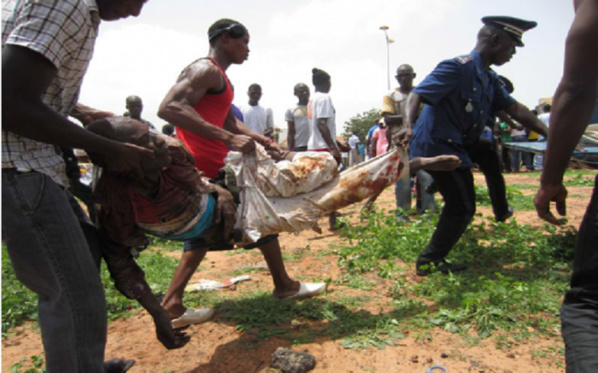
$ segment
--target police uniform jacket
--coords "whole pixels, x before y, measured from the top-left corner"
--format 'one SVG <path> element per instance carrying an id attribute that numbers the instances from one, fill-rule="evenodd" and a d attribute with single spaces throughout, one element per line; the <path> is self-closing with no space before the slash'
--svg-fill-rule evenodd
<path id="1" fill-rule="evenodd" d="M 428 157 L 446 154 L 458 155 L 462 162 L 461 168 L 470 168 L 474 166 L 467 152 L 465 146 L 475 143 L 479 138 L 483 129 L 495 112 L 506 109 L 516 102 L 501 85 L 495 72 L 490 69 L 484 67 L 481 57 L 475 50 L 470 54 L 443 61 L 412 91 L 420 96 L 425 105 L 414 127 L 410 153 L 411 157 L 423 156 Z"/>

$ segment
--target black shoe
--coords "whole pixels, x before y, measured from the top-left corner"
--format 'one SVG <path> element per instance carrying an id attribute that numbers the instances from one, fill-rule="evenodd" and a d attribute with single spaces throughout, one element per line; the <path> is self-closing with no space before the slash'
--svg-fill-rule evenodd
<path id="1" fill-rule="evenodd" d="M 123 358 L 114 358 L 116 359 L 111 359 L 104 362 L 104 373 L 125 373 L 135 364 L 135 360 L 131 359 L 127 360 Z"/>
<path id="2" fill-rule="evenodd" d="M 506 213 L 499 217 L 495 217 L 495 220 L 498 222 L 504 222 L 511 217 L 512 217 L 514 212 L 513 207 L 509 205 Z"/>
<path id="3" fill-rule="evenodd" d="M 455 273 L 466 270 L 468 268 L 464 264 L 447 262 L 446 260 L 435 262 L 434 261 L 428 262 L 416 262 L 416 274 L 419 276 L 427 276 L 432 273 L 438 271 L 444 274 Z"/>

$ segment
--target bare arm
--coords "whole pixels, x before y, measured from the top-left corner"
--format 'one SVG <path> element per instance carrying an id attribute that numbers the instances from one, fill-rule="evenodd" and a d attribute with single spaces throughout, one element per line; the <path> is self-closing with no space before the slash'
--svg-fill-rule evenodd
<path id="1" fill-rule="evenodd" d="M 502 111 L 497 112 L 496 115 L 500 120 L 501 121 L 506 123 L 509 127 L 513 129 L 521 130 L 524 128 L 523 127 L 512 120 L 511 117 L 501 110 Z"/>
<path id="2" fill-rule="evenodd" d="M 332 154 L 339 164 L 343 161 L 339 150 L 336 143 L 336 140 L 332 138 L 332 135 L 329 130 L 327 123 L 328 118 L 318 118 L 317 127 L 326 143 Z"/>
<path id="3" fill-rule="evenodd" d="M 536 132 L 546 137 L 547 137 L 547 127 L 525 106 L 517 102 L 504 110 L 510 116 L 514 118 L 526 128 Z"/>
<path id="4" fill-rule="evenodd" d="M 90 125 L 93 121 L 106 118 L 115 116 L 115 113 L 100 110 L 84 105 L 80 103 L 77 103 L 69 115 L 79 120 L 84 126 Z"/>
<path id="5" fill-rule="evenodd" d="M 418 115 L 419 109 L 421 102 L 421 97 L 417 93 L 411 92 L 408 97 L 405 106 L 405 110 L 403 120 L 404 125 L 402 129 L 396 132 L 393 139 L 393 143 L 406 147 L 409 143 L 409 141 L 412 135 L 412 129 L 416 119 Z"/>
<path id="6" fill-rule="evenodd" d="M 56 68 L 41 55 L 26 48 L 9 45 L 5 45 L 2 50 L 2 125 L 4 129 L 14 133 L 37 141 L 69 148 L 80 148 L 90 152 L 94 152 L 103 155 L 103 166 L 107 166 L 116 172 L 124 173 L 133 172 L 142 176 L 140 163 L 143 158 L 153 158 L 153 152 L 131 144 L 126 144 L 110 140 L 87 131 L 56 112 L 44 103 L 41 98 L 44 93 L 57 73 Z"/>
<path id="7" fill-rule="evenodd" d="M 232 133 L 228 130 L 220 128 L 207 122 L 202 116 L 195 111 L 194 107 L 209 89 L 221 89 L 223 83 L 222 74 L 216 66 L 205 60 L 200 60 L 187 67 L 180 75 L 177 82 L 166 95 L 161 104 L 157 115 L 166 121 L 203 137 L 220 141 L 226 144 L 235 150 L 246 152 L 253 150 L 255 146 L 249 137 Z"/>
<path id="8" fill-rule="evenodd" d="M 236 118 L 230 109 L 227 119 L 225 123 L 224 128 L 234 134 L 239 134 L 248 137 L 252 139 L 256 142 L 262 145 L 268 150 L 281 151 L 278 145 L 271 139 L 261 134 L 256 133 L 244 123 Z"/>
<path id="9" fill-rule="evenodd" d="M 576 14 L 566 39 L 564 73 L 554 97 L 544 169 L 541 178 L 541 184 L 534 200 L 538 216 L 554 224 L 560 223 L 550 211 L 550 201 L 556 202 L 557 212 L 561 215 L 566 215 L 566 200 L 567 192 L 562 183 L 564 173 L 574 149 L 589 122 L 598 91 L 598 37 L 598 2 L 589 0 L 576 0 Z"/>
<path id="10" fill-rule="evenodd" d="M 288 127 L 288 134 L 287 141 L 289 149 L 289 150 L 293 150 L 295 147 L 295 134 L 296 136 L 295 122 L 293 121 L 287 121 Z"/>

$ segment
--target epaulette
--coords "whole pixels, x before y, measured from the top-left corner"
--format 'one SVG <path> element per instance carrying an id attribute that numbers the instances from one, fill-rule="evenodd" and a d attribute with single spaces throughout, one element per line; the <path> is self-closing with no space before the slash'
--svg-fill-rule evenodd
<path id="1" fill-rule="evenodd" d="M 473 57 L 470 53 L 469 55 L 465 55 L 459 56 L 455 58 L 459 63 L 464 64 L 465 64 L 473 60 Z"/>

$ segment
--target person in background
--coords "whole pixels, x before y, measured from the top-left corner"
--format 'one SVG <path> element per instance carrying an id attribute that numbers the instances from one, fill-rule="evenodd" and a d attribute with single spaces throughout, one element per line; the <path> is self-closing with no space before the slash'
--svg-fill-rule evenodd
<path id="1" fill-rule="evenodd" d="M 550 209 L 551 202 L 555 202 L 557 212 L 561 215 L 566 215 L 566 205 L 567 191 L 563 184 L 563 176 L 573 152 L 590 120 L 598 93 L 598 9 L 598 2 L 594 0 L 574 0 L 575 16 L 566 39 L 565 50 L 564 73 L 554 96 L 544 168 L 540 180 L 540 186 L 534 200 L 537 212 L 539 217 L 553 224 L 563 224 L 552 213 Z M 561 311 L 561 331 L 565 344 L 566 371 L 570 373 L 598 371 L 598 278 L 598 179 L 597 175 L 589 204 L 579 229 L 571 279 L 571 288 L 565 295 Z"/>
<path id="2" fill-rule="evenodd" d="M 340 149 L 336 140 L 336 112 L 329 93 L 331 88 L 331 76 L 326 72 L 317 68 L 312 68 L 312 82 L 315 87 L 315 92 L 308 104 L 308 117 L 310 121 L 310 138 L 308 142 L 308 150 L 313 151 L 323 151 L 330 152 L 339 164 L 343 163 Z M 337 222 L 338 212 L 332 212 L 329 217 L 329 230 L 335 230 L 339 229 Z"/>
<path id="3" fill-rule="evenodd" d="M 379 122 L 379 127 L 373 132 L 372 137 L 372 147 L 374 150 L 372 156 L 375 157 L 384 153 L 388 150 L 389 145 L 387 139 L 387 127 L 384 119 Z M 379 196 L 378 194 L 371 197 L 367 200 L 362 208 L 362 212 L 371 212 L 373 208 L 373 205 Z"/>
<path id="4" fill-rule="evenodd" d="M 151 129 L 155 129 L 155 126 L 150 122 L 141 118 L 141 114 L 143 109 L 143 104 L 142 100 L 139 96 L 131 95 L 126 98 L 126 108 L 128 113 L 131 118 L 136 120 L 147 125 Z"/>
<path id="5" fill-rule="evenodd" d="M 379 123 L 382 118 L 379 118 L 375 120 L 373 125 L 368 129 L 368 132 L 366 136 L 365 145 L 366 150 L 365 148 L 366 155 L 365 159 L 367 160 L 373 157 L 373 149 L 371 145 L 371 138 L 374 131 L 378 128 L 379 128 Z"/>
<path id="6" fill-rule="evenodd" d="M 97 231 L 70 192 L 64 161 L 56 147 L 82 149 L 99 154 L 98 163 L 123 174 L 134 173 L 143 176 L 141 162 L 154 156 L 152 151 L 134 145 L 113 141 L 91 133 L 67 119 L 77 102 L 82 83 L 90 62 L 101 22 L 140 15 L 145 0 L 92 1 L 63 0 L 59 1 L 3 1 L 2 8 L 2 233 L 16 276 L 25 286 L 38 295 L 38 315 L 45 355 L 45 370 L 50 373 L 101 373 L 105 371 L 122 372 L 127 371 L 134 362 L 121 359 L 104 362 L 107 328 L 107 311 L 99 270 L 100 253 Z M 104 114 L 81 107 L 80 117 L 93 118 Z M 179 339 L 176 343 L 183 345 L 186 341 Z"/>
<path id="7" fill-rule="evenodd" d="M 528 171 L 532 171 L 533 167 L 531 165 L 531 157 L 530 153 L 517 150 L 511 150 L 511 168 L 513 173 L 517 173 L 521 170 L 522 161 Z M 528 135 L 524 127 L 520 125 L 513 127 L 511 125 L 511 142 L 528 142 Z M 532 114 L 537 115 L 536 111 L 532 109 Z"/>
<path id="8" fill-rule="evenodd" d="M 354 131 L 351 135 L 348 140 L 348 143 L 351 149 L 349 155 L 349 167 L 352 167 L 360 163 L 361 163 L 361 156 L 359 148 L 360 141 L 359 136 L 358 136 L 356 131 Z"/>
<path id="9" fill-rule="evenodd" d="M 387 136 L 390 144 L 392 136 L 403 128 L 404 124 L 404 112 L 406 100 L 409 94 L 414 88 L 413 84 L 416 74 L 412 66 L 408 64 L 402 64 L 397 69 L 395 77 L 399 85 L 398 87 L 383 96 L 383 100 L 381 112 L 385 121 L 388 126 Z M 418 196 L 418 207 L 423 212 L 428 211 L 436 211 L 436 207 L 433 194 L 425 191 L 432 183 L 432 177 L 425 170 L 421 170 L 415 175 L 416 187 L 416 192 Z M 411 187 L 412 177 L 408 177 L 398 180 L 395 184 L 395 197 L 398 217 L 404 220 L 408 220 L 408 218 L 403 212 L 411 209 L 411 195 L 412 189 Z"/>
<path id="10" fill-rule="evenodd" d="M 549 104 L 544 104 L 542 107 L 542 114 L 538 114 L 538 119 L 544 123 L 549 128 L 550 117 L 551 105 Z M 534 157 L 534 170 L 543 170 L 544 157 L 542 154 L 536 154 Z M 546 142 L 546 138 L 543 136 L 539 136 L 537 142 Z"/>
<path id="11" fill-rule="evenodd" d="M 273 113 L 271 109 L 263 107 L 258 104 L 262 96 L 262 89 L 260 85 L 256 83 L 249 85 L 247 93 L 249 97 L 248 104 L 240 106 L 240 109 L 243 115 L 244 122 L 252 131 L 270 138 L 272 138 L 274 130 Z"/>
<path id="12" fill-rule="evenodd" d="M 294 88 L 294 95 L 298 98 L 298 102 L 294 107 L 287 110 L 285 114 L 285 120 L 287 121 L 288 129 L 288 133 L 287 142 L 290 151 L 306 151 L 310 135 L 310 128 L 307 110 L 307 106 L 309 102 L 310 94 L 309 87 L 303 83 L 297 83 Z"/>

